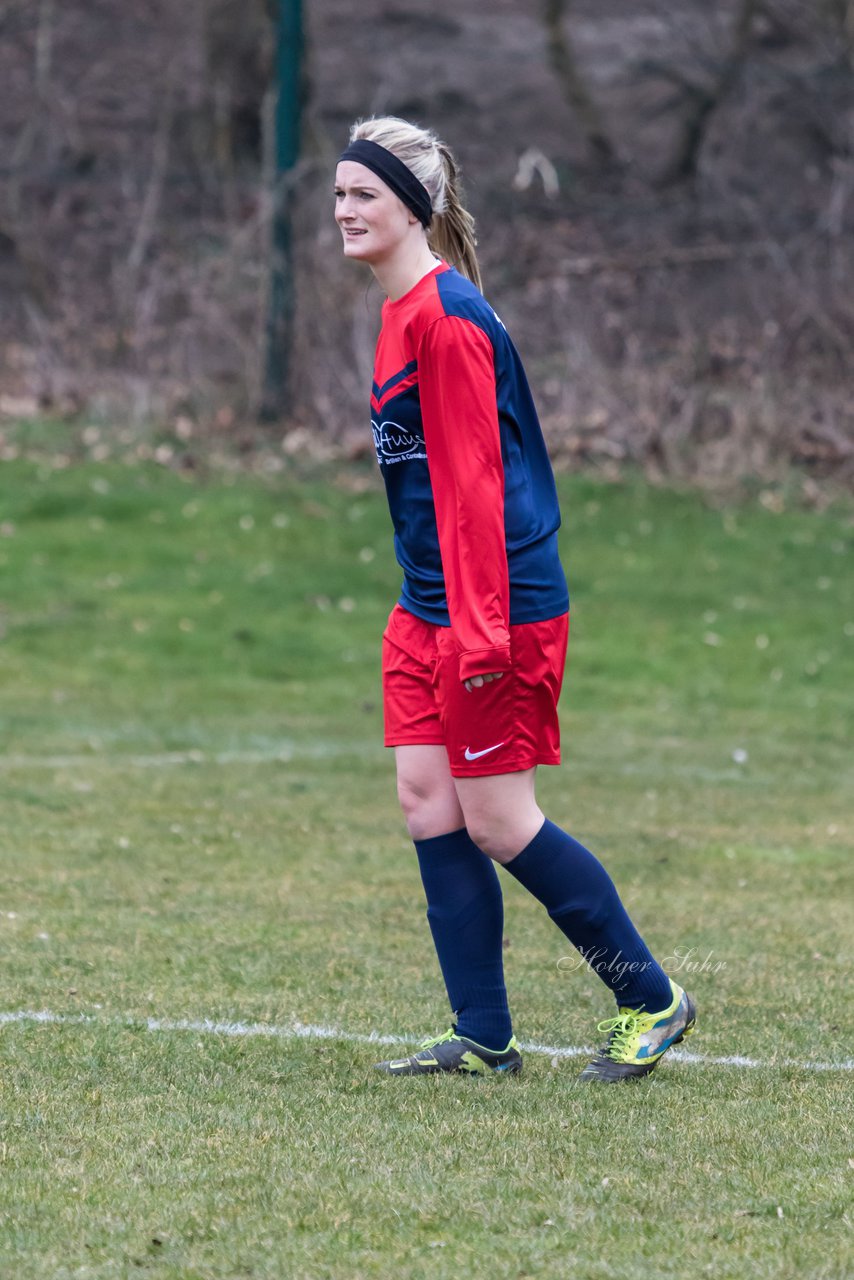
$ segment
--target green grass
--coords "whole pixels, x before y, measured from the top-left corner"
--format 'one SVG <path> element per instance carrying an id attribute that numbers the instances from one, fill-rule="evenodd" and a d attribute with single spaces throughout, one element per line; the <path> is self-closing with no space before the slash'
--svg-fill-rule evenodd
<path id="1" fill-rule="evenodd" d="M 0 722 L 2 1011 L 49 1010 L 65 1023 L 10 1022 L 0 1029 L 0 1276 L 24 1280 L 150 1276 L 165 1280 L 386 1278 L 406 1274 L 588 1278 L 849 1276 L 851 1213 L 850 1072 L 807 1069 L 851 1057 L 850 972 L 854 674 L 854 508 L 841 503 L 822 515 L 749 503 L 721 509 L 693 495 L 564 478 L 562 545 L 574 601 L 570 658 L 562 707 L 565 766 L 541 772 L 540 796 L 550 815 L 599 851 L 656 953 L 712 961 L 689 980 L 700 1010 L 692 1052 L 759 1059 L 762 1069 L 675 1060 L 638 1088 L 598 1090 L 575 1084 L 579 1061 L 530 1053 L 521 1079 L 389 1081 L 370 1071 L 378 1049 L 356 1041 L 147 1030 L 147 1018 L 335 1025 L 352 1034 L 428 1035 L 448 1022 L 413 855 L 394 802 L 391 760 L 381 747 L 377 640 L 398 585 L 383 499 L 371 472 L 184 478 L 162 468 L 91 463 L 53 468 L 48 454 L 0 469 Z M 507 979 L 519 1037 L 564 1046 L 590 1044 L 610 999 L 591 973 L 559 969 L 568 944 L 507 876 Z"/>

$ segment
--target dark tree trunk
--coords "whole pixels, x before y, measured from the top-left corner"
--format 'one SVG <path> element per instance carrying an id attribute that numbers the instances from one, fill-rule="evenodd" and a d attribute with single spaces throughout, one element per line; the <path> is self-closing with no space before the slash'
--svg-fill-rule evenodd
<path id="1" fill-rule="evenodd" d="M 609 167 L 616 163 L 617 156 L 598 108 L 589 92 L 579 69 L 574 49 L 564 23 L 566 0 L 545 0 L 543 14 L 547 35 L 550 61 L 562 87 L 564 95 L 582 130 L 588 148 L 600 166 Z"/>
<path id="2" fill-rule="evenodd" d="M 275 165 L 268 302 L 264 344 L 263 379 L 259 419 L 266 422 L 279 420 L 291 407 L 291 362 L 295 309 L 294 270 L 292 248 L 292 209 L 295 169 L 299 157 L 302 89 L 303 29 L 301 0 L 280 0 L 276 50 Z"/>

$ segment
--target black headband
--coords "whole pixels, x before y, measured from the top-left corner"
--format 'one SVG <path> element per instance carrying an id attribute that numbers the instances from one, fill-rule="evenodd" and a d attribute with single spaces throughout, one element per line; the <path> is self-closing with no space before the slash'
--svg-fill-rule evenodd
<path id="1" fill-rule="evenodd" d="M 362 164 L 382 179 L 386 184 L 416 216 L 426 229 L 432 220 L 432 203 L 429 193 L 405 163 L 390 151 L 379 144 L 365 139 L 360 139 L 350 143 L 340 157 L 339 161 L 352 161 Z"/>

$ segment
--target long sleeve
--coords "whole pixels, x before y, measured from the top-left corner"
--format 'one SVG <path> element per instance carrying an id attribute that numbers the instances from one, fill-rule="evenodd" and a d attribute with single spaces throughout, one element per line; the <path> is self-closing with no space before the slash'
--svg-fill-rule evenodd
<path id="1" fill-rule="evenodd" d="M 425 332 L 417 351 L 422 419 L 452 632 L 460 648 L 460 680 L 510 669 L 509 586 L 504 517 L 504 477 L 497 406 L 493 347 L 487 334 L 475 324 L 459 317 L 447 316 L 433 322 Z"/>

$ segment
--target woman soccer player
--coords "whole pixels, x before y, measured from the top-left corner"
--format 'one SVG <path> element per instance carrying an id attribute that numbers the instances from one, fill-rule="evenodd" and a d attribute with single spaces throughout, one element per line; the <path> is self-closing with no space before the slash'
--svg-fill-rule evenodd
<path id="1" fill-rule="evenodd" d="M 553 475 L 525 373 L 504 325 L 481 294 L 472 219 L 461 203 L 455 159 L 433 133 L 391 116 L 358 122 L 337 167 L 334 207 L 346 257 L 369 265 L 385 294 L 371 402 L 374 441 L 388 497 L 404 587 L 382 640 L 385 744 L 395 748 L 399 799 L 416 849 L 427 902 L 427 915 L 455 1022 L 409 1057 L 376 1064 L 395 1077 L 440 1072 L 519 1072 L 523 1061 L 512 1029 L 503 974 L 503 899 L 494 862 L 501 863 L 535 898 L 616 996 L 618 1015 L 598 1025 L 609 1040 L 580 1074 L 583 1080 L 618 1081 L 651 1073 L 667 1049 L 694 1029 L 695 1005 L 655 961 L 627 914 L 605 869 L 587 849 L 543 816 L 535 796 L 536 767 L 560 762 L 557 705 L 565 662 L 569 601 L 557 546 L 559 513 Z"/>

